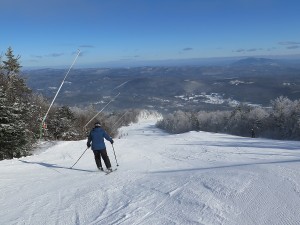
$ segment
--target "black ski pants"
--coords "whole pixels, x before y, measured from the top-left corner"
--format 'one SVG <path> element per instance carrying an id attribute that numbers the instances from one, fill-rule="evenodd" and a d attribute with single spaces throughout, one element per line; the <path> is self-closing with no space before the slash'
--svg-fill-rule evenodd
<path id="1" fill-rule="evenodd" d="M 110 168 L 111 168 L 111 164 L 108 156 L 107 153 L 106 149 L 101 149 L 103 150 L 93 150 L 94 155 L 95 157 L 95 161 L 98 168 L 102 167 L 101 158 L 101 156 L 104 161 L 105 165 L 107 169 Z"/>

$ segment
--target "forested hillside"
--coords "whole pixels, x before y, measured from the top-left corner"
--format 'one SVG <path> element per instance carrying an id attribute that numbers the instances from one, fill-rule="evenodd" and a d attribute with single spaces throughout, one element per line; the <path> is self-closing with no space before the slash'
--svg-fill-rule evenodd
<path id="1" fill-rule="evenodd" d="M 257 106 L 252 106 L 241 104 L 230 111 L 199 111 L 195 112 L 189 111 L 178 111 L 165 115 L 162 121 L 158 122 L 157 126 L 171 133 L 181 133 L 194 130 L 197 131 L 206 131 L 211 132 L 232 134 L 242 136 L 247 136 L 262 137 L 276 139 L 285 139 L 300 140 L 300 100 L 291 100 L 282 96 L 270 102 L 271 108 L 265 108 Z"/>
<path id="2" fill-rule="evenodd" d="M 292 100 L 300 99 L 300 67 L 294 65 L 279 63 L 273 60 L 267 59 L 261 60 L 249 59 L 244 61 L 238 61 L 234 64 L 225 65 L 191 66 L 158 66 L 123 68 L 82 68 L 72 70 L 66 81 L 57 99 L 57 103 L 73 106 L 85 107 L 91 104 L 100 109 L 102 106 L 103 102 L 121 92 L 120 96 L 116 99 L 115 104 L 111 106 L 110 110 L 116 110 L 130 108 L 155 109 L 163 113 L 173 112 L 177 110 L 209 110 L 213 111 L 218 110 L 229 110 L 241 103 L 266 107 L 270 106 L 270 100 L 273 100 L 281 96 L 285 96 Z M 41 69 L 39 70 L 25 70 L 22 75 L 26 78 L 27 84 L 36 92 L 41 93 L 46 97 L 51 99 L 55 94 L 62 80 L 65 70 L 61 69 Z M 273 62 L 271 63 L 259 63 L 262 62 Z"/>

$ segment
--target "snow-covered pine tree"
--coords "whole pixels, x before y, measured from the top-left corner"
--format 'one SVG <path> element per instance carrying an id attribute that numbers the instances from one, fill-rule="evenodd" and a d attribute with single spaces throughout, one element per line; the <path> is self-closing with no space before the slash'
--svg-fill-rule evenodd
<path id="1" fill-rule="evenodd" d="M 0 142 L 1 150 L 0 159 L 20 157 L 28 154 L 31 140 L 28 138 L 29 128 L 27 121 L 33 120 L 28 116 L 31 109 L 29 102 L 29 95 L 31 91 L 26 85 L 23 79 L 18 74 L 20 67 L 18 60 L 21 57 L 14 57 L 12 48 L 9 48 L 6 54 L 7 60 L 1 61 L 0 70 L 0 134 L 1 138 Z"/>
<path id="2" fill-rule="evenodd" d="M 78 134 L 77 134 L 76 130 L 73 125 L 74 123 L 75 118 L 73 113 L 68 106 L 64 106 L 55 110 L 54 116 L 50 115 L 48 119 L 48 128 L 49 132 L 55 139 L 70 140 L 75 138 L 80 135 Z"/>
<path id="3" fill-rule="evenodd" d="M 0 159 L 4 159 L 16 157 L 20 157 L 28 154 L 27 146 L 28 142 L 26 138 L 25 127 L 25 123 L 22 118 L 22 106 L 18 103 L 10 104 L 6 95 L 2 88 L 0 88 L 0 144 L 1 148 L 0 153 Z"/>
<path id="4" fill-rule="evenodd" d="M 289 99 L 286 97 L 281 96 L 271 102 L 272 104 L 272 113 L 271 115 L 274 122 L 274 129 L 277 130 L 280 139 L 299 139 L 300 127 L 299 128 L 300 120 L 300 101 L 298 100 L 293 101 Z"/>
<path id="5" fill-rule="evenodd" d="M 6 70 L 6 75 L 9 76 L 16 74 L 18 74 L 20 71 L 21 66 L 19 62 L 20 56 L 15 57 L 13 53 L 13 50 L 10 46 L 5 54 L 5 55 L 7 59 L 3 61 L 3 69 Z"/>

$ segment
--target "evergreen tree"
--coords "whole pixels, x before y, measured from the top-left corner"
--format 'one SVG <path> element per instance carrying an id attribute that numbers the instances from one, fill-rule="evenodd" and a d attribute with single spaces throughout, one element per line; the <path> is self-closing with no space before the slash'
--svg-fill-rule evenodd
<path id="1" fill-rule="evenodd" d="M 0 88 L 0 144 L 1 148 L 0 153 L 0 159 L 4 159 L 16 157 L 20 157 L 27 154 L 28 152 L 26 148 L 28 143 L 26 138 L 25 129 L 25 123 L 22 119 L 22 108 L 19 103 L 14 103 L 12 106 L 9 102 L 5 92 L 4 93 L 3 88 Z"/>
<path id="2" fill-rule="evenodd" d="M 31 107 L 29 95 L 31 91 L 26 85 L 23 79 L 17 75 L 21 67 L 18 61 L 19 57 L 15 57 L 13 54 L 12 48 L 9 48 L 6 54 L 7 60 L 1 61 L 0 66 L 0 134 L 1 138 L 0 142 L 1 150 L 0 158 L 3 159 L 7 158 L 20 157 L 28 154 L 32 140 L 27 136 L 30 132 L 30 127 L 27 122 L 32 120 L 29 114 Z"/>
<path id="3" fill-rule="evenodd" d="M 7 72 L 8 77 L 9 76 L 11 75 L 18 74 L 20 70 L 21 66 L 19 62 L 20 56 L 15 57 L 13 53 L 13 50 L 10 46 L 5 54 L 7 60 L 3 61 L 4 65 L 3 66 L 3 70 L 4 68 Z"/>
<path id="4" fill-rule="evenodd" d="M 299 139 L 299 130 L 300 106 L 300 101 L 298 100 L 292 101 L 286 97 L 281 96 L 270 103 L 272 103 L 272 118 L 274 121 L 275 129 L 277 129 L 280 135 L 278 138 L 284 139 L 285 138 Z"/>
<path id="5" fill-rule="evenodd" d="M 52 115 L 48 117 L 48 129 L 50 134 L 56 139 L 70 140 L 74 138 L 79 135 L 75 132 L 75 130 L 73 124 L 75 119 L 74 115 L 70 109 L 69 107 L 65 106 L 62 107 L 57 109 L 54 108 L 55 112 L 53 116 Z"/>
<path id="6" fill-rule="evenodd" d="M 200 124 L 197 118 L 196 113 L 192 112 L 194 113 L 191 113 L 190 121 L 192 125 L 192 129 L 196 131 L 199 131 L 200 129 Z"/>

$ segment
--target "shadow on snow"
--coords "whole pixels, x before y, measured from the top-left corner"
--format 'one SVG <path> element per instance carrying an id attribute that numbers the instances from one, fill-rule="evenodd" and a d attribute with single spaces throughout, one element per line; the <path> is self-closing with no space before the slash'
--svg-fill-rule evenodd
<path id="1" fill-rule="evenodd" d="M 79 171 L 88 172 L 97 172 L 92 170 L 79 169 L 67 167 L 61 166 L 54 164 L 39 162 L 31 162 L 23 160 L 19 160 L 20 162 L 28 164 L 35 164 L 45 167 L 52 169 L 59 173 L 60 173 L 57 169 L 66 169 Z"/>
<path id="2" fill-rule="evenodd" d="M 208 170 L 219 169 L 230 168 L 247 166 L 260 165 L 276 164 L 291 163 L 299 163 L 300 161 L 300 159 L 295 159 L 297 160 L 290 160 L 274 161 L 260 162 L 254 163 L 250 163 L 227 165 L 211 167 L 195 168 L 183 169 L 173 170 L 157 171 L 149 172 L 152 173 L 168 173 L 185 172 L 197 171 Z"/>

